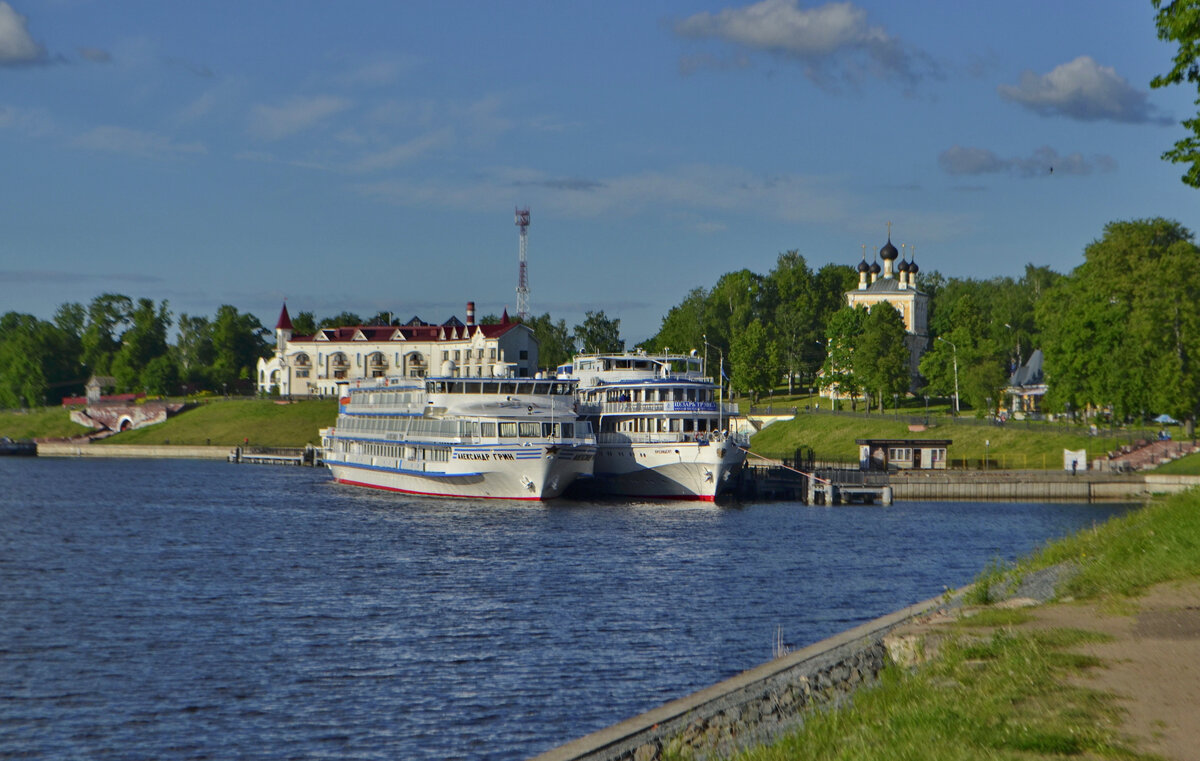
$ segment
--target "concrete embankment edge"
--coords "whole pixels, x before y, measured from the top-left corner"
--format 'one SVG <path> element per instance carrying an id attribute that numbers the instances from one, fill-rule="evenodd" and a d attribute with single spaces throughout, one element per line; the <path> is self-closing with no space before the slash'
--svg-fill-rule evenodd
<path id="1" fill-rule="evenodd" d="M 169 458 L 225 460 L 229 458 L 232 448 L 223 446 L 145 445 L 105 445 L 71 442 L 38 442 L 38 456 L 55 457 L 94 457 L 117 458 Z"/>
<path id="2" fill-rule="evenodd" d="M 910 606 L 774 660 L 705 689 L 540 754 L 530 761 L 652 761 L 662 758 L 665 749 L 683 749 L 700 758 L 711 753 L 723 753 L 750 743 L 764 742 L 799 724 L 806 710 L 838 704 L 858 687 L 875 681 L 888 660 L 885 635 L 917 616 L 943 607 L 947 601 L 938 597 Z"/>

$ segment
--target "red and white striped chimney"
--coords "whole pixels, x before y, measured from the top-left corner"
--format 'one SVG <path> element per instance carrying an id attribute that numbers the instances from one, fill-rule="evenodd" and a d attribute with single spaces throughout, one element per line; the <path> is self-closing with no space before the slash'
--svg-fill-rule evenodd
<path id="1" fill-rule="evenodd" d="M 469 326 L 475 326 L 475 303 L 472 301 L 468 301 L 466 308 L 466 324 Z"/>

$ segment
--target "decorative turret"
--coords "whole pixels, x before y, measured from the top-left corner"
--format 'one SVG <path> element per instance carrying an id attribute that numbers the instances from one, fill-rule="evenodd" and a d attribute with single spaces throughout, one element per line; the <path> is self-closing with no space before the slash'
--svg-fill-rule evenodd
<path id="1" fill-rule="evenodd" d="M 276 343 L 276 354 L 282 354 L 293 334 L 293 327 L 287 307 L 284 301 L 279 318 L 275 327 Z"/>
<path id="2" fill-rule="evenodd" d="M 868 285 L 868 275 L 872 269 L 865 259 L 866 244 L 863 244 L 863 257 L 857 268 L 859 275 L 859 290 L 865 290 Z"/>

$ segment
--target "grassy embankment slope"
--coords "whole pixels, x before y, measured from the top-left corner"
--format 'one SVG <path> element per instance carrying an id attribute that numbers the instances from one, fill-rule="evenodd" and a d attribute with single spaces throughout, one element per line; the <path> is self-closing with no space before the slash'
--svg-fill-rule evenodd
<path id="1" fill-rule="evenodd" d="M 87 434 L 90 430 L 71 421 L 67 410 L 60 406 L 17 411 L 9 410 L 0 410 L 0 436 L 6 436 L 15 440 L 41 438 L 68 438 Z"/>
<path id="2" fill-rule="evenodd" d="M 907 423 L 883 414 L 872 419 L 828 414 L 811 414 L 800 412 L 794 420 L 772 423 L 751 438 L 751 451 L 767 457 L 792 457 L 799 446 L 812 447 L 818 460 L 856 462 L 858 458 L 856 438 L 952 439 L 948 454 L 952 461 L 965 459 L 982 461 L 986 456 L 993 467 L 1012 469 L 1062 469 L 1063 449 L 1087 449 L 1089 459 L 1102 455 L 1126 442 L 1122 439 L 1090 436 L 1082 427 L 1078 433 L 1064 433 L 1061 428 L 1046 426 L 1045 430 L 1021 424 L 983 426 L 954 424 L 945 418 L 931 417 L 933 426 L 922 432 L 910 432 Z"/>
<path id="3" fill-rule="evenodd" d="M 146 445 L 191 445 L 236 446 L 248 439 L 251 446 L 296 447 L 319 443 L 318 429 L 334 424 L 337 412 L 337 402 L 333 400 L 315 400 L 281 404 L 270 400 L 250 399 L 235 399 L 208 402 L 186 409 L 162 424 L 118 434 L 99 441 L 99 445 L 133 444 Z M 26 413 L 0 412 L 0 434 L 16 439 L 80 436 L 89 430 L 69 421 L 68 411 L 60 407 L 51 407 Z"/>
<path id="4" fill-rule="evenodd" d="M 1113 695 L 1087 688 L 1082 675 L 1104 663 L 1077 650 L 1081 645 L 1106 639 L 1095 632 L 1072 629 L 1019 628 L 1032 614 L 1021 610 L 984 609 L 973 616 L 960 619 L 933 659 L 916 669 L 888 668 L 879 686 L 856 694 L 852 706 L 811 716 L 800 730 L 771 746 L 757 748 L 737 757 L 745 761 L 860 759 L 864 761 L 898 759 L 1059 759 L 1066 757 L 1148 760 L 1119 733 L 1120 710 Z M 1130 598 L 1158 583 L 1200 579 L 1200 490 L 1193 490 L 1129 513 L 1096 528 L 1053 543 L 1008 570 L 988 571 L 976 585 L 971 602 L 985 602 L 997 585 L 1008 585 L 1027 572 L 1065 562 L 1079 570 L 1058 592 L 1063 596 L 1098 602 L 1117 610 L 1133 610 Z"/>

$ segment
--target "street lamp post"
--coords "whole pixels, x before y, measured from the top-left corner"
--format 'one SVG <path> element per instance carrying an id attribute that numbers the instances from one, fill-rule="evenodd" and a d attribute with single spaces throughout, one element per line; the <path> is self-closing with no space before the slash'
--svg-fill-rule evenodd
<path id="1" fill-rule="evenodd" d="M 960 412 L 958 375 L 957 362 L 957 352 L 956 345 L 952 342 L 940 336 L 936 339 L 951 345 L 953 352 L 953 362 L 955 386 L 955 412 L 957 416 Z"/>

